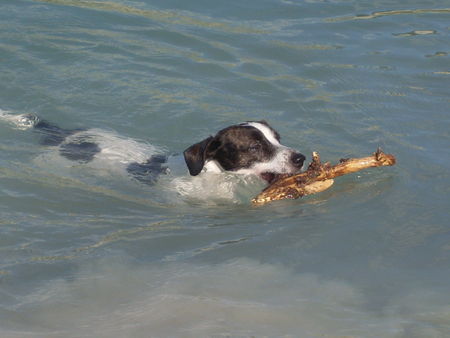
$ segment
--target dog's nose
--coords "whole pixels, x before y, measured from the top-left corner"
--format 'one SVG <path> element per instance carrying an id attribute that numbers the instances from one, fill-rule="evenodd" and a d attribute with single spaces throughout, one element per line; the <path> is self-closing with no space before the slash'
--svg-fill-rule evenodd
<path id="1" fill-rule="evenodd" d="M 291 156 L 291 161 L 294 166 L 300 168 L 302 167 L 305 160 L 306 159 L 304 155 L 300 153 L 293 153 Z"/>

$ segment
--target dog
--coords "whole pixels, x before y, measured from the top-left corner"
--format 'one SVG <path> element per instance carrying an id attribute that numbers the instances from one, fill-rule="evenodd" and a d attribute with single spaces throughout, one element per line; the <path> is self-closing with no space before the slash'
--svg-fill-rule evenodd
<path id="1" fill-rule="evenodd" d="M 185 167 L 191 176 L 198 176 L 204 172 L 215 173 L 229 172 L 242 175 L 254 175 L 269 183 L 273 182 L 279 176 L 283 174 L 294 174 L 301 171 L 305 158 L 303 154 L 280 143 L 280 135 L 264 120 L 259 121 L 250 121 L 235 125 L 219 130 L 214 136 L 210 136 L 188 147 L 183 153 Z M 117 163 L 112 165 L 124 165 L 127 173 L 139 181 L 148 184 L 154 184 L 162 174 L 169 174 L 173 171 L 169 164 L 173 162 L 170 156 L 160 153 L 150 146 L 135 141 L 123 139 L 114 134 L 97 129 L 64 129 L 33 114 L 10 115 L 0 111 L 0 118 L 12 122 L 18 127 L 23 129 L 30 128 L 40 134 L 40 143 L 45 146 L 57 148 L 60 156 L 72 162 L 85 163 L 102 160 Z"/>

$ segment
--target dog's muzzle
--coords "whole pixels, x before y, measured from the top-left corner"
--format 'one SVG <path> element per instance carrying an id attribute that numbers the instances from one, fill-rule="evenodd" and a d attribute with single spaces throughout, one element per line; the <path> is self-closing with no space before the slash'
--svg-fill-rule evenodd
<path id="1" fill-rule="evenodd" d="M 292 169 L 287 172 L 281 173 L 269 171 L 265 171 L 260 174 L 260 177 L 266 181 L 270 184 L 279 179 L 293 174 L 299 172 L 303 166 L 305 159 L 306 159 L 304 155 L 300 153 L 295 152 L 290 155 L 289 159 L 289 163 L 291 168 Z"/>

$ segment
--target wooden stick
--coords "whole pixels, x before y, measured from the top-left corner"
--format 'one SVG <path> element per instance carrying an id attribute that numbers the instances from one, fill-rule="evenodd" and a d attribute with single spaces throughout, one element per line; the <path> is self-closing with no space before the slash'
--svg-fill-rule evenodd
<path id="1" fill-rule="evenodd" d="M 333 166 L 329 163 L 322 164 L 318 153 L 313 151 L 312 161 L 306 171 L 295 175 L 284 175 L 282 176 L 266 188 L 257 196 L 251 201 L 255 204 L 261 205 L 272 201 L 284 199 L 295 199 L 307 195 L 316 193 L 328 189 L 334 183 L 333 178 L 372 167 L 387 166 L 391 166 L 396 163 L 396 159 L 393 155 L 383 153 L 379 148 L 372 156 L 360 158 L 341 159 L 339 164 Z"/>

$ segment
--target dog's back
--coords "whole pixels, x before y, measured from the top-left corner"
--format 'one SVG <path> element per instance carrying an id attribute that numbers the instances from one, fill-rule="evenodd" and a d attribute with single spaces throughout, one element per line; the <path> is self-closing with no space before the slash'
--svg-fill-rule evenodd
<path id="1" fill-rule="evenodd" d="M 31 129 L 38 134 L 40 144 L 47 148 L 46 156 L 59 156 L 68 161 L 66 166 L 72 166 L 76 164 L 85 164 L 89 166 L 117 172 L 122 170 L 141 182 L 151 184 L 155 182 L 159 175 L 167 172 L 165 165 L 167 158 L 161 150 L 147 143 L 121 137 L 113 132 L 95 128 L 91 129 L 66 129 L 42 119 L 33 114 L 24 114 L 16 115 L 0 110 L 0 119 L 9 123 L 16 129 Z"/>

